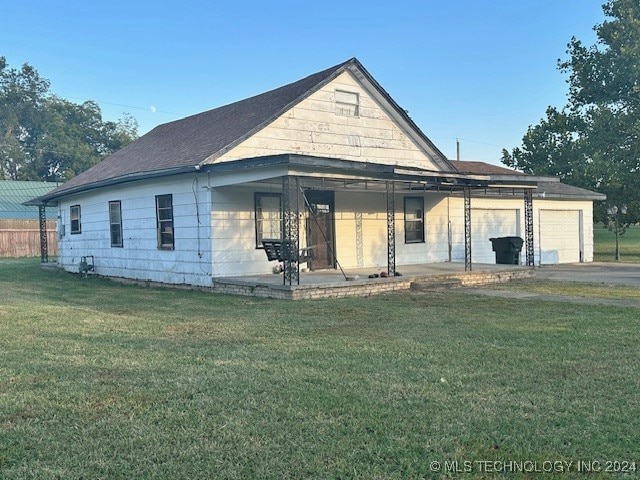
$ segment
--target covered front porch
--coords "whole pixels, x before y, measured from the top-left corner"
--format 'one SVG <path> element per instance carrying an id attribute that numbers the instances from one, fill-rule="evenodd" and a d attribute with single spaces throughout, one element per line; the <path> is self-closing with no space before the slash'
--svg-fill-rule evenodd
<path id="1" fill-rule="evenodd" d="M 264 240 L 276 240 L 283 255 L 278 259 L 284 273 L 279 278 L 284 286 L 304 285 L 305 269 L 313 270 L 318 279 L 329 271 L 348 278 L 344 273 L 373 267 L 365 276 L 383 271 L 389 279 L 407 271 L 407 265 L 429 265 L 460 262 L 464 272 L 474 271 L 476 267 L 472 262 L 473 235 L 472 230 L 472 196 L 478 193 L 496 192 L 500 197 L 510 196 L 512 204 L 521 205 L 522 211 L 523 230 L 506 233 L 525 237 L 522 264 L 533 267 L 533 221 L 532 192 L 536 187 L 536 179 L 525 176 L 474 175 L 450 171 L 446 172 L 287 154 L 249 159 L 211 166 L 209 187 L 212 197 L 214 283 L 220 283 L 220 278 L 238 277 L 255 278 L 272 270 L 274 258 L 262 250 Z M 484 204 L 491 208 L 495 202 L 484 199 Z M 482 242 L 489 243 L 489 235 L 482 235 Z M 311 264 L 304 261 L 310 252 Z M 409 206 L 408 199 L 417 203 Z"/>
<path id="2" fill-rule="evenodd" d="M 351 297 L 361 297 L 383 293 L 413 289 L 417 290 L 451 288 L 458 286 L 477 286 L 508 282 L 515 279 L 529 278 L 535 275 L 535 268 L 515 265 L 475 264 L 473 271 L 465 270 L 465 263 L 444 262 L 442 263 L 404 265 L 396 270 L 396 276 L 381 276 L 387 271 L 374 268 L 360 268 L 348 269 L 343 272 L 339 270 L 303 271 L 299 274 L 299 283 L 291 285 L 284 282 L 284 272 L 278 274 L 243 276 L 221 277 L 214 279 L 213 290 L 218 293 L 285 299 L 290 300 Z"/>

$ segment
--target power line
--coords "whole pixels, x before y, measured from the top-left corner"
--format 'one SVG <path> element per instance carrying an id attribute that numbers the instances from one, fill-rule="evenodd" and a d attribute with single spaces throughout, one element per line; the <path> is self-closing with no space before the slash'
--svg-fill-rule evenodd
<path id="1" fill-rule="evenodd" d="M 100 104 L 106 105 L 117 106 L 121 107 L 134 109 L 138 110 L 149 111 L 152 113 L 160 113 L 178 116 L 183 118 L 187 114 L 182 113 L 166 111 L 157 109 L 153 106 L 147 107 L 143 107 L 124 104 L 110 102 L 98 100 L 88 100 L 76 97 L 69 96 L 63 95 L 58 95 L 59 97 L 64 98 L 70 100 L 83 101 L 81 102 L 89 101 Z"/>

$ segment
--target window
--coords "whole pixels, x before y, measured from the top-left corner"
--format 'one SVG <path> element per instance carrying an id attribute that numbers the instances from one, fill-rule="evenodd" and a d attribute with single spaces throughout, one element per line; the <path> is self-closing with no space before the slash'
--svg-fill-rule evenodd
<path id="1" fill-rule="evenodd" d="M 336 114 L 346 116 L 359 116 L 359 97 L 358 93 L 349 92 L 337 90 L 335 92 L 335 110 Z"/>
<path id="2" fill-rule="evenodd" d="M 174 250 L 174 237 L 173 214 L 172 197 L 171 193 L 166 195 L 160 195 L 156 196 L 157 231 L 158 249 L 167 250 Z"/>
<path id="3" fill-rule="evenodd" d="M 405 243 L 424 243 L 424 199 L 421 197 L 404 197 L 404 214 L 405 236 Z"/>
<path id="4" fill-rule="evenodd" d="M 77 234 L 81 233 L 81 209 L 80 205 L 75 205 L 70 207 L 71 232 L 71 234 Z"/>
<path id="5" fill-rule="evenodd" d="M 256 240 L 256 248 L 263 248 L 262 243 L 262 239 L 283 239 L 282 230 L 283 232 L 281 213 L 281 195 L 274 193 L 255 193 L 255 218 Z"/>
<path id="6" fill-rule="evenodd" d="M 123 247 L 122 227 L 121 206 L 121 201 L 110 201 L 109 204 L 109 217 L 110 225 L 111 247 Z"/>

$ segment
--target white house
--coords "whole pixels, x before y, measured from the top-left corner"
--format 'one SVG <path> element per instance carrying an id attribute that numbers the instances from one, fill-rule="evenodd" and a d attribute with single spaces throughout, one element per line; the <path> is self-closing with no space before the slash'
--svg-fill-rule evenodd
<path id="1" fill-rule="evenodd" d="M 269 238 L 283 242 L 284 282 L 298 283 L 301 263 L 312 270 L 343 268 L 381 267 L 393 275 L 397 266 L 441 262 L 496 263 L 489 237 L 518 236 L 526 240 L 519 259 L 523 265 L 592 261 L 592 201 L 605 199 L 603 195 L 561 184 L 557 178 L 536 177 L 482 163 L 449 161 L 355 58 L 298 81 L 254 97 L 159 126 L 90 169 L 47 194 L 32 200 L 31 204 L 58 207 L 59 265 L 69 271 L 77 271 L 82 256 L 93 256 L 96 274 L 176 284 L 211 286 L 220 277 L 268 274 L 279 261 L 267 259 L 262 241 Z"/>

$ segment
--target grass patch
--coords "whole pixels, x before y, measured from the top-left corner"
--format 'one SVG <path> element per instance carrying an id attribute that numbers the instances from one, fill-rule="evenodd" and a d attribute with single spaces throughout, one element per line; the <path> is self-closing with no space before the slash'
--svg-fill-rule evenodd
<path id="1" fill-rule="evenodd" d="M 490 287 L 494 289 L 504 290 L 519 291 L 552 295 L 559 295 L 592 298 L 627 300 L 635 300 L 640 301 L 640 288 L 633 286 L 606 284 L 602 283 L 601 284 L 585 282 L 566 282 L 531 279 L 527 279 L 503 284 L 497 284 Z"/>
<path id="2" fill-rule="evenodd" d="M 478 297 L 458 292 L 416 294 L 404 293 L 369 298 L 291 302 L 215 295 L 201 292 L 128 286 L 96 278 L 44 271 L 33 260 L 0 261 L 0 477 L 4 479 L 105 478 L 225 478 L 432 478 L 446 475 L 430 469 L 431 462 L 466 461 L 639 461 L 636 445 L 640 444 L 640 366 L 637 361 L 640 333 L 637 309 L 631 309 Z M 469 477 L 482 477 L 476 463 Z M 569 476 L 583 478 L 574 469 Z"/>
<path id="3" fill-rule="evenodd" d="M 602 223 L 594 224 L 594 261 L 603 262 L 615 262 L 615 237 L 614 233 L 608 230 Z M 619 239 L 620 261 L 626 263 L 640 263 L 640 226 L 635 225 L 629 228 Z"/>

